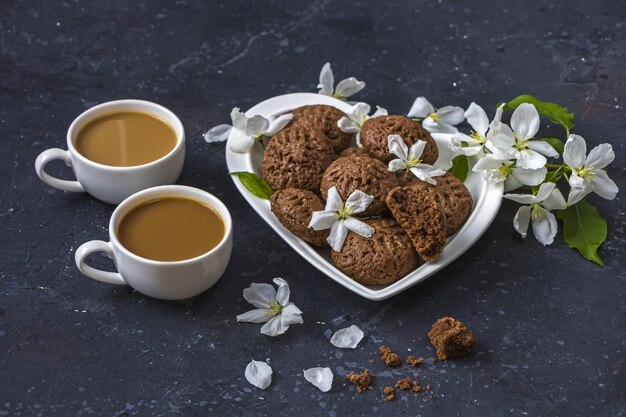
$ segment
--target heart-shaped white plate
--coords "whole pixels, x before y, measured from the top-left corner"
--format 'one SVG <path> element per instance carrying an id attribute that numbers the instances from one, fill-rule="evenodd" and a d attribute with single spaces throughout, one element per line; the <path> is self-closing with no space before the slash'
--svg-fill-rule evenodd
<path id="1" fill-rule="evenodd" d="M 234 176 L 233 181 L 242 195 L 259 215 L 275 230 L 277 234 L 305 259 L 315 267 L 332 279 L 348 289 L 370 300 L 384 300 L 403 291 L 435 274 L 470 248 L 473 244 L 488 228 L 498 211 L 501 202 L 503 191 L 503 183 L 491 184 L 484 180 L 481 175 L 470 171 L 465 182 L 474 200 L 474 206 L 468 220 L 454 236 L 450 237 L 439 259 L 434 262 L 428 262 L 393 284 L 382 286 L 370 286 L 362 285 L 340 271 L 333 265 L 330 256 L 330 248 L 315 248 L 295 236 L 281 225 L 270 209 L 270 202 L 259 198 L 250 193 Z M 324 104 L 333 106 L 345 112 L 351 107 L 348 103 L 331 97 L 312 93 L 296 93 L 278 96 L 259 103 L 245 113 L 250 117 L 257 114 L 267 117 L 285 113 L 295 108 L 306 105 Z M 251 151 L 245 154 L 232 152 L 226 145 L 226 162 L 230 172 L 247 171 L 261 176 L 262 147 L 256 143 Z M 449 157 L 449 145 L 451 134 L 432 134 L 440 149 L 440 159 Z M 233 129 L 228 140 L 240 133 Z"/>

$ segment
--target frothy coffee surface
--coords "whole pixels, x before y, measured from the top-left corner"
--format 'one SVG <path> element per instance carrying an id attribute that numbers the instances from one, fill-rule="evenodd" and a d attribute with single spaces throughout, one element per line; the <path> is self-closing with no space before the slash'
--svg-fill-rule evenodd
<path id="1" fill-rule="evenodd" d="M 121 244 L 131 252 L 141 257 L 158 261 L 178 261 L 194 258 L 208 252 L 219 244 L 225 235 L 225 228 L 222 218 L 214 209 L 197 200 L 181 197 L 164 197 L 147 202 L 134 208 L 123 217 L 117 228 L 117 234 Z"/>
<path id="2" fill-rule="evenodd" d="M 74 145 L 80 154 L 91 160 L 98 163 L 111 166 L 124 167 L 142 165 L 160 159 L 171 151 L 176 146 L 176 134 L 173 128 L 165 121 L 146 113 L 136 112 L 120 112 L 104 116 L 91 121 L 79 131 Z"/>

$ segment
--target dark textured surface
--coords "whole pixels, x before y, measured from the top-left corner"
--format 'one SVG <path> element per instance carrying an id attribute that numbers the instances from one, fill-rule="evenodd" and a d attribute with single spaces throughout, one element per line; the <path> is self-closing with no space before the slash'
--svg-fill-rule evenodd
<path id="1" fill-rule="evenodd" d="M 287 92 L 314 91 L 321 64 L 331 60 L 338 80 L 353 74 L 369 84 L 356 98 L 404 114 L 417 94 L 427 96 L 435 105 L 479 103 L 492 110 L 497 102 L 525 92 L 567 105 L 577 116 L 575 131 L 592 143 L 613 142 L 618 160 L 608 171 L 622 190 L 626 190 L 624 170 L 626 23 L 623 1 L 502 2 L 388 1 L 379 3 L 270 1 L 179 2 L 112 1 L 5 1 L 0 4 L 0 128 L 2 132 L 0 189 L 0 415 L 127 415 L 354 416 L 358 415 L 567 416 L 623 416 L 626 401 L 624 215 L 623 194 L 612 202 L 591 198 L 609 223 L 609 238 L 600 253 L 608 264 L 602 268 L 583 260 L 559 238 L 545 249 L 531 237 L 521 240 L 510 224 L 517 205 L 506 201 L 493 225 L 472 249 L 437 276 L 386 302 L 369 302 L 335 284 L 299 257 L 264 224 L 238 194 L 226 173 L 223 145 L 206 145 L 200 134 L 215 124 L 226 122 L 232 106 L 248 107 L 268 97 Z M 34 175 L 34 158 L 45 148 L 65 145 L 65 131 L 75 116 L 99 102 L 134 97 L 161 102 L 180 116 L 188 134 L 188 157 L 180 182 L 216 193 L 231 209 L 235 224 L 235 248 L 229 270 L 213 289 L 191 301 L 176 303 L 148 299 L 126 288 L 109 286 L 80 276 L 72 260 L 75 248 L 86 240 L 105 237 L 111 207 L 84 195 L 63 194 L 43 185 Z M 475 354 L 457 362 L 426 364 L 419 371 L 423 383 L 433 385 L 433 398 L 403 394 L 390 404 L 380 399 L 380 389 L 407 374 L 406 368 L 389 372 L 379 362 L 368 364 L 382 342 L 401 354 L 433 355 L 426 336 L 432 322 L 448 314 L 468 324 L 479 338 Z M 273 339 L 260 335 L 258 325 L 236 323 L 235 315 L 249 309 L 240 292 L 251 282 L 268 282 L 279 275 L 292 283 L 292 299 L 304 312 L 305 325 L 295 325 L 283 336 Z M 251 358 L 271 361 L 275 375 L 273 386 L 262 392 L 247 384 L 242 371 Z M 327 341 L 332 331 L 357 323 L 368 335 L 356 351 L 337 351 Z M 323 394 L 302 379 L 302 368 L 329 365 L 337 377 L 331 393 Z M 378 375 L 375 391 L 356 395 L 342 376 L 367 365 Z M 70 173 L 60 163 L 50 170 Z"/>

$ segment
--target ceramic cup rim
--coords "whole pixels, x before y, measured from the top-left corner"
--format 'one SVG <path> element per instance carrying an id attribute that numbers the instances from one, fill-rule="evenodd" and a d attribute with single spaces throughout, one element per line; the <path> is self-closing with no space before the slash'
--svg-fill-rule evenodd
<path id="1" fill-rule="evenodd" d="M 145 189 L 129 196 L 118 205 L 111 216 L 109 223 L 109 234 L 111 242 L 127 256 L 137 261 L 148 264 L 158 266 L 175 266 L 186 265 L 201 261 L 214 255 L 226 245 L 232 233 L 232 220 L 230 212 L 224 203 L 218 198 L 212 194 L 200 189 L 194 187 L 179 185 L 163 185 Z M 210 250 L 202 254 L 192 258 L 175 261 L 160 261 L 146 258 L 138 255 L 126 248 L 119 240 L 117 234 L 117 228 L 124 215 L 144 202 L 149 200 L 143 197 L 149 197 L 153 199 L 172 197 L 182 196 L 197 200 L 208 205 L 216 211 L 217 211 L 224 224 L 224 235 L 218 244 Z"/>
<path id="2" fill-rule="evenodd" d="M 133 171 L 156 165 L 170 158 L 180 150 L 184 145 L 184 129 L 181 121 L 171 110 L 159 104 L 150 101 L 137 99 L 122 99 L 105 102 L 89 108 L 74 119 L 69 128 L 67 134 L 67 146 L 72 155 L 85 163 L 104 169 L 108 169 L 121 172 L 128 171 Z M 157 159 L 140 165 L 124 166 L 117 166 L 102 164 L 90 159 L 78 152 L 74 143 L 77 136 L 80 130 L 78 126 L 83 127 L 94 119 L 119 112 L 117 109 L 127 105 L 136 105 L 144 107 L 140 111 L 163 120 L 163 118 L 155 113 L 153 109 L 157 109 L 166 114 L 171 120 L 164 120 L 174 129 L 176 136 L 176 144 L 168 153 Z M 105 114 L 93 115 L 103 109 L 108 110 Z"/>

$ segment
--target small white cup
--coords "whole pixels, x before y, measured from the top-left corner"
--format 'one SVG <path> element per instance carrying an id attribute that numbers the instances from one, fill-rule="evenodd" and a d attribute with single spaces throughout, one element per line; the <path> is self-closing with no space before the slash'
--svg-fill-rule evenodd
<path id="1" fill-rule="evenodd" d="M 142 294 L 155 298 L 167 300 L 176 300 L 189 298 L 204 292 L 218 281 L 227 267 L 232 252 L 232 221 L 228 209 L 218 198 L 207 192 L 191 187 L 176 185 L 169 185 L 150 188 L 139 192 L 126 199 L 114 210 L 109 223 L 110 242 L 98 240 L 89 241 L 80 246 L 75 253 L 75 262 L 80 271 L 88 277 L 105 283 L 121 285 L 129 285 Z M 220 243 L 207 253 L 191 259 L 169 262 L 151 260 L 138 256 L 122 246 L 118 239 L 117 229 L 122 218 L 135 207 L 153 199 L 176 196 L 195 199 L 208 205 L 217 211 L 224 223 L 225 234 Z M 107 272 L 88 266 L 85 262 L 86 256 L 96 252 L 103 252 L 114 261 L 118 272 Z"/>
<path id="2" fill-rule="evenodd" d="M 67 135 L 68 151 L 57 148 L 51 148 L 41 153 L 37 158 L 35 164 L 36 173 L 43 182 L 50 186 L 61 190 L 75 192 L 87 192 L 97 199 L 112 204 L 117 204 L 138 191 L 155 186 L 175 183 L 179 176 L 183 166 L 185 157 L 185 136 L 183 126 L 176 115 L 164 107 L 148 101 L 129 99 L 107 102 L 93 107 L 79 115 L 70 126 Z M 110 114 L 121 112 L 142 112 L 161 118 L 170 124 L 175 131 L 177 143 L 171 151 L 160 159 L 141 165 L 126 167 L 107 166 L 90 160 L 76 150 L 75 141 L 80 129 L 93 120 Z M 64 161 L 67 166 L 72 167 L 77 180 L 71 181 L 54 178 L 45 172 L 45 166 L 51 161 L 57 159 Z"/>

